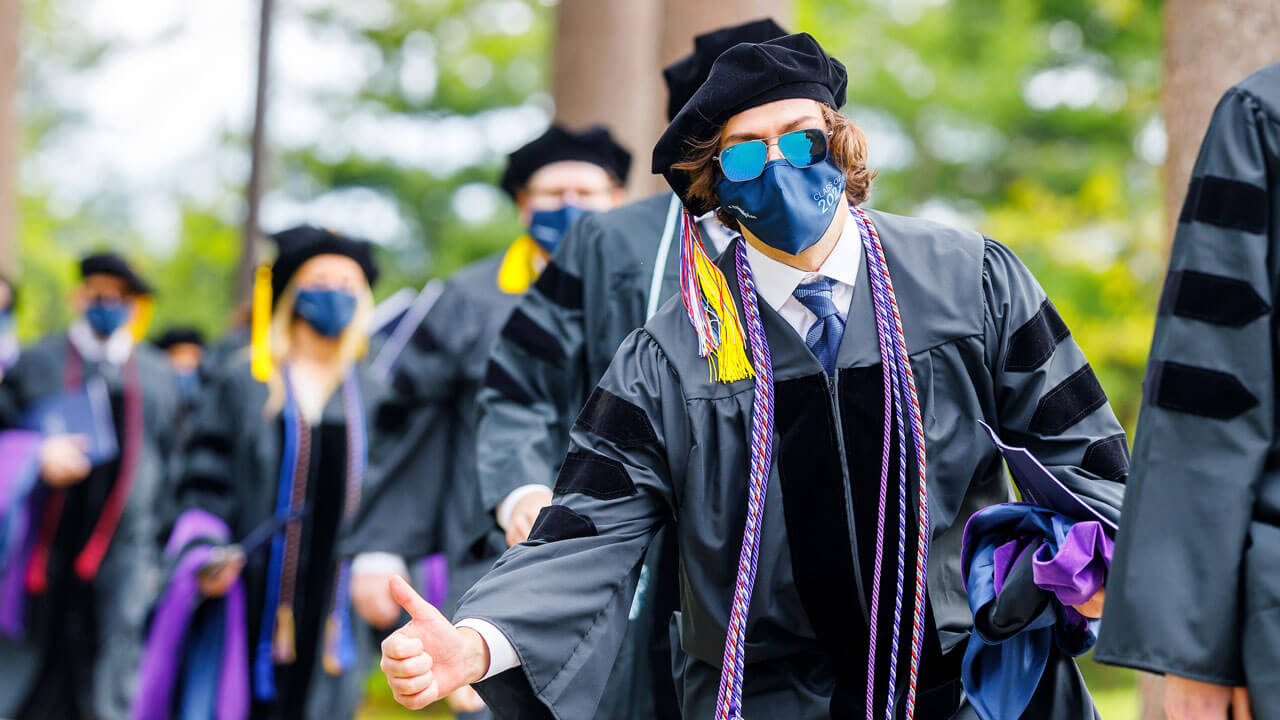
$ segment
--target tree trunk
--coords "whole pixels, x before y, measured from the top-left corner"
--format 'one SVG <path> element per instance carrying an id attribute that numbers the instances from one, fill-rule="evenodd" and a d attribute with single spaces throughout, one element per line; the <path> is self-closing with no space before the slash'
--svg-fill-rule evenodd
<path id="1" fill-rule="evenodd" d="M 251 163 L 246 196 L 246 214 L 243 232 L 243 246 L 235 281 L 236 300 L 242 307 L 251 301 L 254 275 L 257 262 L 257 245 L 260 234 L 259 215 L 263 183 L 268 164 L 266 116 L 268 101 L 268 86 L 270 70 L 271 25 L 274 0 L 261 0 L 255 102 L 251 146 Z"/>
<path id="2" fill-rule="evenodd" d="M 1280 3 L 1275 0 L 1168 0 L 1165 6 L 1165 71 L 1163 95 L 1163 111 L 1168 137 L 1168 150 L 1165 167 L 1165 193 L 1167 237 L 1171 239 L 1201 141 L 1216 103 L 1226 90 L 1260 67 L 1280 59 Z"/>
<path id="3" fill-rule="evenodd" d="M 17 106 L 19 79 L 20 0 L 0 0 L 0 273 L 11 278 L 17 273 L 19 253 L 17 210 L 17 165 L 19 138 L 19 126 Z"/>
<path id="4" fill-rule="evenodd" d="M 1168 0 L 1165 6 L 1165 70 L 1163 94 L 1163 112 L 1168 138 L 1168 149 L 1165 166 L 1165 211 L 1167 243 L 1171 241 L 1200 145 L 1216 103 L 1227 89 L 1261 66 L 1280 59 L 1280 4 L 1274 0 Z M 1139 683 L 1142 705 L 1141 720 L 1163 720 L 1163 678 L 1140 673 Z"/>
<path id="5" fill-rule="evenodd" d="M 567 0 L 561 0 L 558 10 L 553 82 L 557 121 L 576 127 L 596 123 L 605 124 L 634 155 L 629 187 L 635 198 L 667 187 L 661 177 L 650 173 L 651 150 L 665 126 L 666 89 L 661 76 L 662 67 L 692 51 L 692 37 L 708 30 L 770 16 L 785 27 L 792 14 L 792 0 Z"/>

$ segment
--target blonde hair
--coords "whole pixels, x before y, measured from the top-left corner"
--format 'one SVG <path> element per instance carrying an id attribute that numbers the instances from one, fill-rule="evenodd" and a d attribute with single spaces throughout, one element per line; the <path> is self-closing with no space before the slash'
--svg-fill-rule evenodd
<path id="1" fill-rule="evenodd" d="M 851 207 L 855 207 L 866 201 L 871 183 L 877 173 L 867 167 L 868 143 L 864 132 L 848 118 L 829 106 L 822 103 L 821 110 L 823 118 L 831 134 L 829 140 L 829 159 L 846 174 L 845 195 Z M 673 169 L 684 171 L 690 175 L 691 183 L 688 193 L 693 199 L 716 207 L 717 218 L 727 227 L 736 231 L 740 228 L 736 218 L 719 208 L 720 203 L 715 190 L 718 181 L 717 158 L 720 148 L 720 131 L 711 138 L 692 144 L 682 161 L 673 165 Z"/>
<path id="2" fill-rule="evenodd" d="M 264 416 L 273 417 L 281 412 L 285 397 L 282 373 L 285 369 L 292 354 L 292 335 L 295 322 L 305 322 L 294 315 L 294 305 L 297 293 L 297 286 L 291 281 L 273 307 L 269 334 L 272 363 L 274 370 L 268 381 L 268 397 L 264 407 Z M 357 304 L 353 318 L 338 338 L 337 352 L 331 367 L 330 387 L 336 387 L 349 367 L 364 357 L 367 352 L 371 317 L 374 304 L 371 289 L 364 285 L 356 294 Z"/>

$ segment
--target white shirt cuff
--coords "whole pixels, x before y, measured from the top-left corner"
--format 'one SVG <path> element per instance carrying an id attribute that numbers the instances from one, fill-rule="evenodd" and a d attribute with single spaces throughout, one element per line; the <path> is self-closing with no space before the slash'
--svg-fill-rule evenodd
<path id="1" fill-rule="evenodd" d="M 454 625 L 458 628 L 469 628 L 478 633 L 488 648 L 490 660 L 488 670 L 481 679 L 482 681 L 513 668 L 518 667 L 521 663 L 515 649 L 505 635 L 495 626 L 484 620 L 472 618 L 465 618 Z"/>
<path id="2" fill-rule="evenodd" d="M 510 522 L 516 503 L 524 497 L 534 492 L 541 491 L 549 492 L 552 490 L 544 485 L 534 483 L 518 487 L 507 495 L 497 506 L 495 515 L 497 523 L 501 529 L 506 530 Z"/>
<path id="3" fill-rule="evenodd" d="M 369 552 L 356 555 L 352 561 L 351 568 L 352 575 L 400 575 L 407 578 L 409 574 L 406 563 L 399 555 L 385 552 Z"/>

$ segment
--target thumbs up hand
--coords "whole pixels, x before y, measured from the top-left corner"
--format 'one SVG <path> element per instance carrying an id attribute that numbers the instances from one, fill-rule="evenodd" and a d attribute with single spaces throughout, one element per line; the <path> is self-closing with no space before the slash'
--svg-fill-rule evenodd
<path id="1" fill-rule="evenodd" d="M 407 611 L 412 620 L 383 640 L 381 667 L 397 702 L 409 709 L 421 709 L 463 686 L 480 680 L 488 669 L 489 661 L 488 649 L 478 633 L 467 628 L 457 629 L 434 607 L 419 596 L 401 576 L 393 576 L 390 581 L 391 592 L 397 603 Z"/>

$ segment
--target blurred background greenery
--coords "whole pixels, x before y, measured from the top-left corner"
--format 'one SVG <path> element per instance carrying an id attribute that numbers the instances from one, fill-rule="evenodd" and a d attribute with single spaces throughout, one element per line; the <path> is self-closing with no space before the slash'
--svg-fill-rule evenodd
<path id="1" fill-rule="evenodd" d="M 1123 423 L 1132 431 L 1164 262 L 1165 232 L 1161 176 L 1167 141 L 1161 110 L 1162 7 L 1154 0 L 783 0 L 781 21 L 815 36 L 850 69 L 848 114 L 867 130 L 877 176 L 870 204 L 895 213 L 919 214 L 981 230 L 1013 247 L 1039 277 L 1089 356 Z M 102 0 L 24 0 L 23 5 L 19 211 L 22 276 L 19 328 L 26 339 L 66 324 L 65 296 L 79 253 L 110 246 L 134 256 L 159 286 L 156 327 L 180 320 L 220 333 L 234 309 L 233 277 L 240 253 L 256 33 L 256 1 L 230 0 L 215 4 L 133 0 L 125 8 Z M 566 0 L 280 0 L 273 56 L 268 173 L 262 215 L 266 232 L 306 219 L 378 241 L 385 271 L 378 296 L 440 276 L 501 246 L 520 232 L 514 209 L 494 187 L 505 153 L 541 132 L 552 115 L 556 28 Z M 1105 718 L 1137 718 L 1137 700 L 1130 672 L 1087 665 Z M 380 678 L 373 678 L 366 718 L 397 716 Z M 651 138 L 635 145 L 635 175 L 647 175 Z M 658 187 L 642 176 L 632 185 L 649 191 Z"/>

